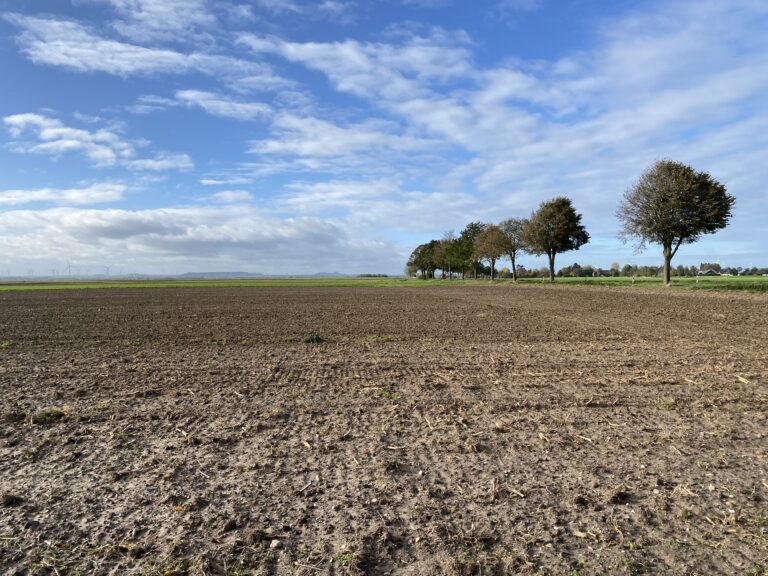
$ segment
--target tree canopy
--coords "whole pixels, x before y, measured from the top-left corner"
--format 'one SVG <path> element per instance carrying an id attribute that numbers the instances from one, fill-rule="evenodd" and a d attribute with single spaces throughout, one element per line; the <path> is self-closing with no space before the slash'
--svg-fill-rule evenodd
<path id="1" fill-rule="evenodd" d="M 518 253 L 525 251 L 525 243 L 523 235 L 523 231 L 525 226 L 525 220 L 521 218 L 510 218 L 502 221 L 498 226 L 507 239 L 506 253 L 509 257 L 511 262 L 511 269 L 513 281 L 517 280 L 516 258 Z"/>
<path id="2" fill-rule="evenodd" d="M 460 256 L 466 263 L 471 263 L 473 267 L 474 277 L 477 278 L 477 267 L 478 259 L 473 256 L 474 242 L 485 226 L 482 222 L 470 222 L 462 231 L 458 240 L 460 244 L 459 251 Z"/>
<path id="3" fill-rule="evenodd" d="M 523 228 L 523 238 L 527 251 L 537 255 L 546 254 L 549 260 L 550 282 L 555 280 L 555 256 L 559 253 L 578 249 L 589 241 L 589 235 L 581 222 L 581 215 L 576 212 L 570 199 L 563 197 L 557 197 L 551 200 L 542 202 L 539 207 L 526 222 Z"/>
<path id="4" fill-rule="evenodd" d="M 491 272 L 491 280 L 494 280 L 495 266 L 496 261 L 509 251 L 509 242 L 507 238 L 499 227 L 495 225 L 486 225 L 476 238 L 473 247 L 473 257 L 477 260 L 481 260 L 485 259 L 489 261 Z"/>
<path id="5" fill-rule="evenodd" d="M 681 245 L 696 242 L 704 234 L 713 233 L 725 227 L 730 219 L 735 198 L 727 193 L 725 186 L 716 180 L 708 172 L 698 171 L 685 164 L 669 160 L 659 160 L 644 172 L 636 183 L 625 192 L 617 211 L 617 216 L 622 224 L 621 238 L 626 242 L 631 238 L 637 239 L 637 250 L 643 249 L 648 242 L 662 245 L 664 259 L 664 283 L 670 284 L 670 263 Z"/>
<path id="6" fill-rule="evenodd" d="M 438 266 L 435 260 L 435 251 L 440 242 L 433 240 L 428 243 L 422 244 L 415 248 L 410 256 L 406 266 L 406 271 L 407 275 L 420 274 L 422 278 L 434 277 L 434 271 Z"/>

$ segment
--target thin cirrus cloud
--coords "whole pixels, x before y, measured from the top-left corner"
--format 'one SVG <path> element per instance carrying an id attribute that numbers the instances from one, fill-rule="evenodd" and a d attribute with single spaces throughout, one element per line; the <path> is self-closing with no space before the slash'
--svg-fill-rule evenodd
<path id="1" fill-rule="evenodd" d="M 285 114 L 276 118 L 272 125 L 274 138 L 250 142 L 249 151 L 254 154 L 287 155 L 310 157 L 343 156 L 357 153 L 384 150 L 407 152 L 422 150 L 439 145 L 438 141 L 399 134 L 390 130 L 397 127 L 389 123 L 372 120 L 348 126 L 341 126 L 313 117 L 301 117 L 289 114 Z"/>
<path id="2" fill-rule="evenodd" d="M 240 120 L 255 120 L 271 115 L 271 107 L 259 102 L 246 102 L 240 101 L 207 91 L 187 89 L 189 90 L 180 90 L 175 93 L 176 99 L 187 106 L 201 108 L 212 115 Z"/>
<path id="3" fill-rule="evenodd" d="M 80 72 L 101 72 L 121 76 L 163 74 L 178 74 L 199 72 L 212 76 L 243 77 L 253 73 L 263 73 L 264 66 L 228 56 L 198 52 L 185 53 L 170 49 L 143 46 L 102 37 L 83 24 L 73 21 L 9 13 L 4 16 L 6 20 L 18 27 L 21 31 L 17 39 L 20 48 L 34 63 L 60 67 Z"/>
<path id="4" fill-rule="evenodd" d="M 246 190 L 224 190 L 215 193 L 211 196 L 214 202 L 224 204 L 250 203 L 254 200 L 253 194 Z"/>
<path id="5" fill-rule="evenodd" d="M 112 27 L 122 35 L 132 40 L 143 42 L 172 39 L 177 39 L 201 30 L 215 28 L 218 23 L 216 16 L 211 12 L 206 0 L 86 0 L 91 3 L 110 5 L 120 17 L 112 22 Z"/>

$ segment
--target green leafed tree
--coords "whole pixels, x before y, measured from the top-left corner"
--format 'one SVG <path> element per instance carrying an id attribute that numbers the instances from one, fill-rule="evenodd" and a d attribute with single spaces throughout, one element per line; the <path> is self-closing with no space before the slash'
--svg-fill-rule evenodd
<path id="1" fill-rule="evenodd" d="M 418 274 L 424 279 L 434 277 L 434 271 L 438 266 L 435 260 L 435 250 L 439 243 L 437 240 L 433 240 L 428 243 L 421 244 L 412 252 L 406 265 L 406 271 L 408 275 Z"/>
<path id="2" fill-rule="evenodd" d="M 727 193 L 725 186 L 716 180 L 708 172 L 698 171 L 687 165 L 669 160 L 659 160 L 641 175 L 638 181 L 626 191 L 617 211 L 617 215 L 622 225 L 621 238 L 626 241 L 632 238 L 637 239 L 637 249 L 642 250 L 647 243 L 659 244 L 662 248 L 664 261 L 663 278 L 666 285 L 671 283 L 671 262 L 681 245 L 696 242 L 702 235 L 713 233 L 725 227 L 730 220 L 735 199 Z"/>
<path id="3" fill-rule="evenodd" d="M 490 263 L 491 279 L 494 280 L 495 266 L 496 261 L 508 253 L 509 245 L 508 239 L 499 227 L 495 225 L 486 225 L 476 238 L 473 247 L 473 257 L 476 261 L 486 260 Z"/>
<path id="4" fill-rule="evenodd" d="M 460 244 L 459 249 L 459 257 L 466 263 L 471 265 L 475 280 L 477 277 L 477 268 L 478 260 L 473 256 L 474 244 L 476 238 L 482 231 L 485 226 L 482 222 L 470 222 L 462 231 L 458 240 Z"/>
<path id="5" fill-rule="evenodd" d="M 523 236 L 523 232 L 526 220 L 519 218 L 512 218 L 502 221 L 499 225 L 499 227 L 508 240 L 507 253 L 511 261 L 511 269 L 513 282 L 517 280 L 516 256 L 525 250 L 525 244 Z"/>
<path id="6" fill-rule="evenodd" d="M 523 239 L 527 251 L 536 255 L 547 254 L 549 262 L 549 282 L 555 282 L 555 257 L 559 253 L 576 250 L 589 241 L 589 235 L 581 222 L 581 215 L 576 212 L 570 199 L 563 197 L 557 197 L 551 200 L 542 202 L 539 207 L 526 222 L 523 228 Z"/>

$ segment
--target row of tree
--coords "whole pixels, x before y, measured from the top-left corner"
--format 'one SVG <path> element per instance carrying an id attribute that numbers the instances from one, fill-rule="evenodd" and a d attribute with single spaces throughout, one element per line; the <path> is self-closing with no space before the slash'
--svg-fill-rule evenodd
<path id="1" fill-rule="evenodd" d="M 633 238 L 639 251 L 648 243 L 660 244 L 664 258 L 662 272 L 666 284 L 671 283 L 672 269 L 671 262 L 681 245 L 695 242 L 704 234 L 713 233 L 725 227 L 730 220 L 735 199 L 726 192 L 726 188 L 707 172 L 697 171 L 687 165 L 669 160 L 660 160 L 645 171 L 634 185 L 626 191 L 616 213 L 622 225 L 620 236 L 625 242 Z M 578 249 L 589 241 L 589 236 L 569 198 L 558 197 L 544 202 L 527 218 L 510 218 L 496 225 L 473 222 L 467 225 L 458 237 L 449 232 L 440 240 L 433 240 L 417 247 L 410 256 L 406 268 L 407 275 L 419 275 L 424 278 L 434 277 L 435 270 L 440 269 L 450 278 L 470 272 L 477 277 L 479 267 L 487 262 L 493 280 L 496 261 L 504 257 L 510 258 L 512 278 L 516 280 L 518 273 L 516 259 L 522 251 L 534 255 L 547 255 L 549 280 L 555 281 L 555 258 L 557 254 Z"/>
<path id="2" fill-rule="evenodd" d="M 555 275 L 559 277 L 658 277 L 663 275 L 663 266 L 655 265 L 642 265 L 626 264 L 622 266 L 617 262 L 613 262 L 608 269 L 586 264 L 575 263 L 560 268 Z M 720 275 L 743 276 L 768 276 L 768 268 L 748 267 L 736 267 L 722 266 L 718 264 L 703 263 L 699 266 L 687 266 L 679 265 L 671 269 L 671 277 L 696 277 L 710 271 Z M 530 268 L 517 264 L 515 271 L 515 275 L 517 279 L 549 278 L 549 267 Z M 496 278 L 512 279 L 513 274 L 508 266 L 504 266 L 492 273 Z M 490 265 L 480 262 L 477 268 L 478 276 L 489 279 L 492 275 Z M 444 277 L 449 278 L 446 272 Z"/>
<path id="3" fill-rule="evenodd" d="M 569 198 L 559 197 L 543 203 L 528 219 L 512 218 L 503 221 L 497 225 L 474 222 L 467 225 L 457 238 L 452 232 L 447 233 L 442 240 L 433 240 L 417 247 L 410 256 L 405 270 L 408 275 L 419 275 L 423 278 L 434 277 L 435 270 L 440 269 L 451 279 L 457 274 L 464 278 L 469 271 L 477 278 L 479 268 L 486 260 L 493 280 L 496 262 L 503 257 L 510 257 L 513 280 L 517 278 L 516 258 L 522 252 L 538 255 L 547 254 L 549 265 L 549 279 L 555 281 L 555 258 L 558 253 L 577 249 L 589 241 L 589 235 L 581 222 L 581 215 L 576 212 Z"/>

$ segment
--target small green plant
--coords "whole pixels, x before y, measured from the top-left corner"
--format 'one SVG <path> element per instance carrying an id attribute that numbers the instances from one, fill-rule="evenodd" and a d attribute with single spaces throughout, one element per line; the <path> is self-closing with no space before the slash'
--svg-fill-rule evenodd
<path id="1" fill-rule="evenodd" d="M 677 403 L 675 399 L 671 399 L 667 398 L 660 401 L 660 403 L 663 409 L 668 410 L 674 410 L 676 407 Z"/>
<path id="2" fill-rule="evenodd" d="M 0 349 L 9 349 L 15 346 L 15 342 L 12 340 L 0 340 Z"/>
<path id="3" fill-rule="evenodd" d="M 315 332 L 314 332 L 310 334 L 305 338 L 304 342 L 310 344 L 315 344 L 322 343 L 325 339 L 317 333 Z"/>
<path id="4" fill-rule="evenodd" d="M 403 398 L 401 394 L 388 389 L 382 389 L 377 392 L 380 397 L 386 400 L 393 402 L 397 402 Z"/>
<path id="5" fill-rule="evenodd" d="M 768 523 L 768 519 L 764 516 L 757 516 L 755 519 L 755 525 L 760 528 L 765 527 Z"/>
<path id="6" fill-rule="evenodd" d="M 684 509 L 680 514 L 681 519 L 686 521 L 692 518 L 693 514 L 693 512 L 692 511 L 688 509 Z"/>
<path id="7" fill-rule="evenodd" d="M 634 551 L 642 549 L 642 545 L 640 543 L 630 540 L 629 540 L 624 543 L 624 546 L 627 550 Z"/>
<path id="8" fill-rule="evenodd" d="M 32 417 L 33 423 L 42 425 L 55 423 L 62 419 L 66 414 L 60 409 L 56 407 L 50 407 L 37 411 Z"/>
<path id="9" fill-rule="evenodd" d="M 340 566 L 347 567 L 351 566 L 354 560 L 354 555 L 350 552 L 343 552 L 336 555 L 335 560 Z"/>
<path id="10" fill-rule="evenodd" d="M 579 563 L 569 571 L 569 576 L 584 576 L 583 567 L 584 569 L 583 563 Z"/>

